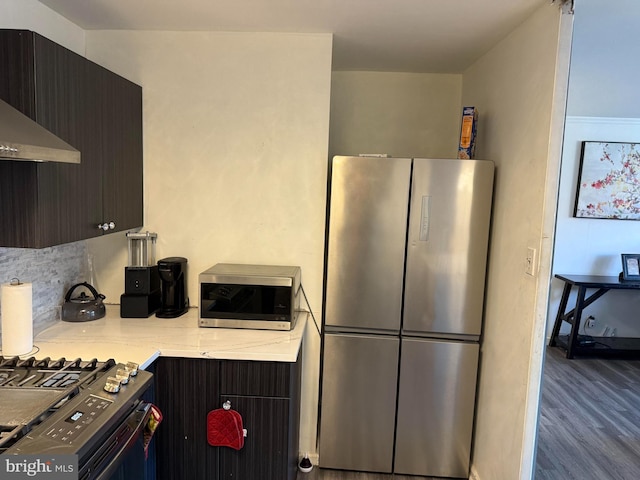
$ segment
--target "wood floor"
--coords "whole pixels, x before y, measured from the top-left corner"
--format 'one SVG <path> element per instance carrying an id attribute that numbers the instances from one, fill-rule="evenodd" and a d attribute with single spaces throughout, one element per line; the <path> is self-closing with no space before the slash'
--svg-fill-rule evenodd
<path id="1" fill-rule="evenodd" d="M 436 479 L 433 477 L 423 477 L 399 475 L 391 475 L 357 472 L 349 472 L 333 470 L 320 469 L 315 466 L 312 471 L 307 473 L 298 472 L 297 480 L 423 480 Z"/>
<path id="2" fill-rule="evenodd" d="M 535 480 L 640 480 L 640 360 L 634 360 L 579 357 L 568 361 L 561 349 L 547 347 L 543 380 Z M 315 467 L 310 473 L 298 473 L 297 480 L 419 480 L 425 477 L 398 476 L 325 470 Z"/>
<path id="3" fill-rule="evenodd" d="M 570 360 L 566 359 L 562 349 L 547 347 L 543 379 L 535 480 L 640 480 L 640 360 L 606 359 L 580 357 Z"/>

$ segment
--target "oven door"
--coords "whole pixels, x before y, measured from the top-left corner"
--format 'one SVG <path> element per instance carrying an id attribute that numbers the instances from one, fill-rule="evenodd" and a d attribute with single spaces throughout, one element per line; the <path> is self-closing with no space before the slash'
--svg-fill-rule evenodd
<path id="1" fill-rule="evenodd" d="M 145 473 L 146 462 L 143 441 L 145 428 L 151 415 L 151 403 L 140 401 L 136 407 L 120 425 L 87 461 L 80 465 L 79 480 L 113 480 L 121 478 L 141 479 L 145 478 Z M 124 473 L 125 468 L 118 470 L 121 465 L 127 467 Z M 126 473 L 126 477 L 122 475 Z"/>

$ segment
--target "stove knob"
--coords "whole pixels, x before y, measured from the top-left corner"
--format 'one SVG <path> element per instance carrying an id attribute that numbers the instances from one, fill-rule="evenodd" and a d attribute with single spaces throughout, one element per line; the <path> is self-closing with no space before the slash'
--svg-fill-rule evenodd
<path id="1" fill-rule="evenodd" d="M 110 393 L 118 393 L 120 389 L 120 381 L 115 377 L 108 377 L 105 384 L 104 389 L 106 391 Z"/>
<path id="2" fill-rule="evenodd" d="M 128 384 L 129 380 L 130 372 L 123 368 L 119 368 L 116 373 L 116 377 L 115 378 L 119 381 L 121 385 L 124 385 Z"/>
<path id="3" fill-rule="evenodd" d="M 128 371 L 130 376 L 136 376 L 138 373 L 139 364 L 132 362 L 128 362 L 124 367 L 126 371 Z"/>

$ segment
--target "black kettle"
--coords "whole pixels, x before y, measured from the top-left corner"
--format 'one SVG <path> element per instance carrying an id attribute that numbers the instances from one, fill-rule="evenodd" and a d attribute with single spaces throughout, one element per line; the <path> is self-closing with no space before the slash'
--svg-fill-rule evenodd
<path id="1" fill-rule="evenodd" d="M 96 320 L 105 316 L 106 312 L 106 308 L 103 302 L 105 296 L 97 292 L 95 288 L 86 282 L 82 282 L 74 285 L 69 289 L 65 296 L 65 301 L 62 307 L 61 317 L 63 321 L 72 322 L 82 322 Z M 84 291 L 74 298 L 72 296 L 74 290 L 79 287 L 83 287 L 90 291 L 93 297 L 87 295 Z"/>

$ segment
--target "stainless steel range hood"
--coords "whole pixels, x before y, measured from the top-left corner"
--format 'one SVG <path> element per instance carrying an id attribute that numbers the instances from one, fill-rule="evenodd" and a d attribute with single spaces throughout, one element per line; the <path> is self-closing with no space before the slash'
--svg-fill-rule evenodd
<path id="1" fill-rule="evenodd" d="M 80 164 L 80 152 L 4 101 L 0 100 L 0 159 L 4 159 L 24 161 L 73 163 Z"/>

